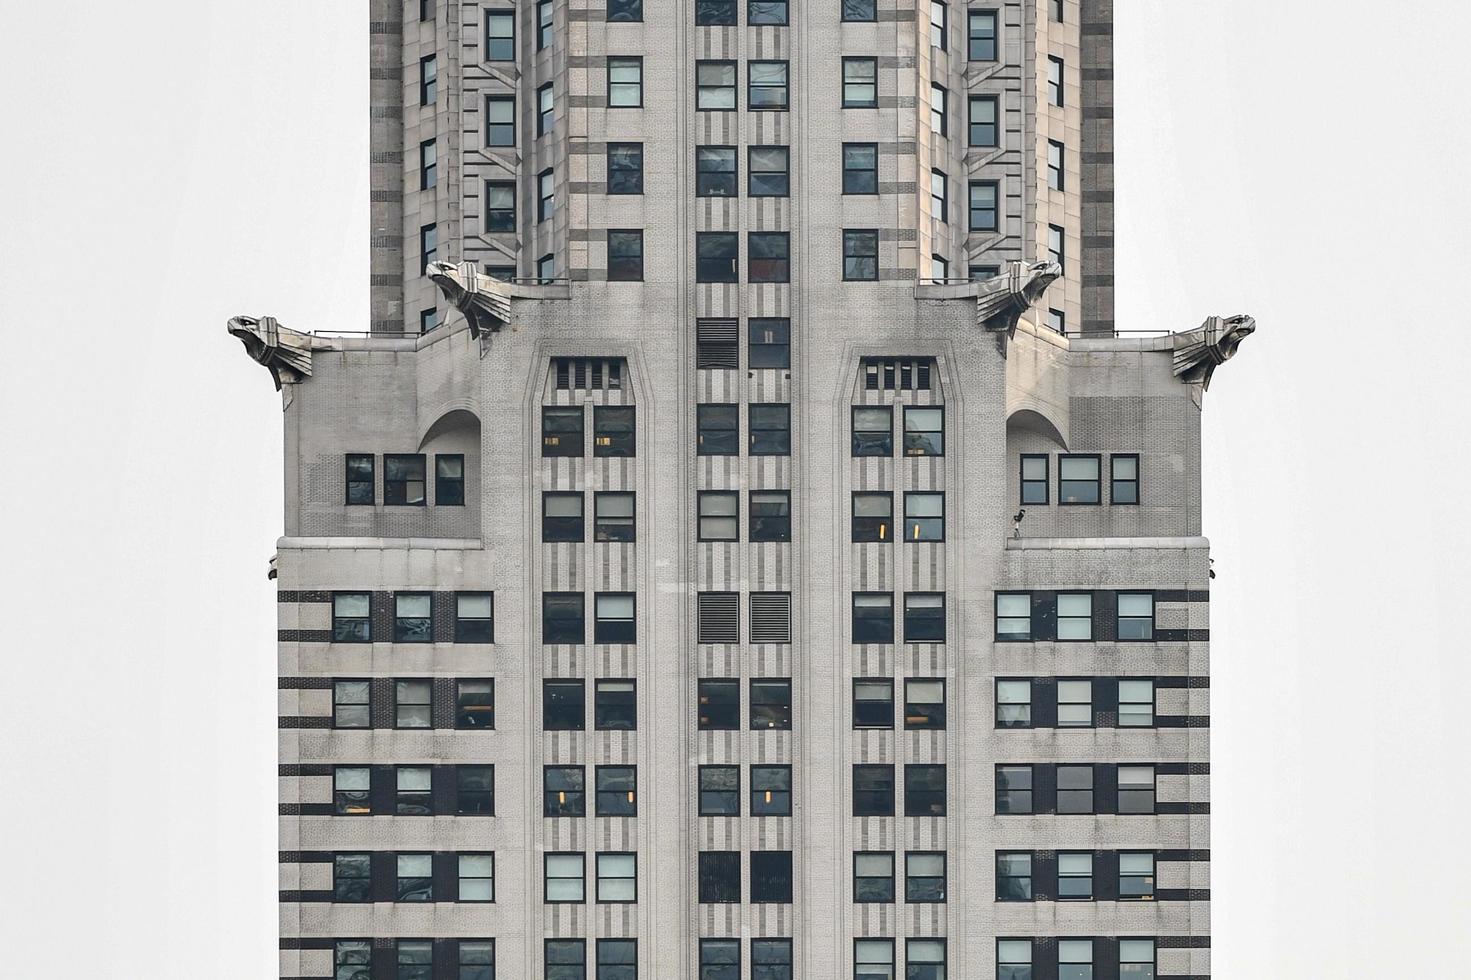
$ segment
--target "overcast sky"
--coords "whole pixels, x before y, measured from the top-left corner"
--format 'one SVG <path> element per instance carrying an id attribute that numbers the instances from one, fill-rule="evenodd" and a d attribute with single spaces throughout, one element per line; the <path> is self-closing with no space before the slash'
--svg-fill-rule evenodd
<path id="1" fill-rule="evenodd" d="M 266 376 L 223 331 L 228 315 L 270 313 L 294 328 L 365 329 L 367 319 L 366 6 L 361 0 L 25 4 L 2 0 L 5 153 L 0 154 L 0 450 L 6 559 L 0 577 L 7 623 L 0 735 L 0 830 L 8 888 L 0 907 L 0 973 L 21 977 L 262 978 L 276 971 L 274 591 L 264 575 L 281 526 L 280 403 Z M 1191 329 L 1209 314 L 1253 313 L 1260 329 L 1216 376 L 1206 412 L 1206 529 L 1213 542 L 1213 902 L 1217 977 L 1362 978 L 1467 975 L 1471 952 L 1467 668 L 1468 573 L 1466 352 L 1468 69 L 1465 5 L 1427 0 L 1395 6 L 1356 0 L 1118 0 L 1119 327 Z"/>

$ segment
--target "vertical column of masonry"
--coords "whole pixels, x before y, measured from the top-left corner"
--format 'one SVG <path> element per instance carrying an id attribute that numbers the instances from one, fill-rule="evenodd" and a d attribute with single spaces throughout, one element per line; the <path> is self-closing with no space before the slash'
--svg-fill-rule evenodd
<path id="1" fill-rule="evenodd" d="M 952 195 L 952 221 L 964 243 L 963 253 L 951 265 L 951 278 L 987 279 L 998 273 L 1005 262 L 1029 256 L 1027 227 L 1034 198 L 1024 176 L 1030 173 L 1028 148 L 1035 135 L 1022 83 L 1025 46 L 1023 40 L 1030 32 L 1029 6 L 1012 0 L 992 6 L 959 7 L 955 13 L 958 23 L 951 36 L 959 39 L 951 57 L 948 139 L 958 176 Z"/>
<path id="2" fill-rule="evenodd" d="M 404 330 L 403 257 L 403 118 L 402 5 L 398 0 L 370 0 L 370 299 L 372 332 L 398 333 Z"/>
<path id="3" fill-rule="evenodd" d="M 451 153 L 444 134 L 459 121 L 448 109 L 453 99 L 457 104 L 458 56 L 441 26 L 452 13 L 414 2 L 401 5 L 402 57 L 400 103 L 402 109 L 399 184 L 402 200 L 401 268 L 404 332 L 417 333 L 428 324 L 427 315 L 438 306 L 438 291 L 422 273 L 426 260 L 453 260 L 458 257 L 457 223 L 450 223 L 446 174 Z M 428 180 L 426 166 L 428 152 L 434 153 L 433 181 Z"/>
<path id="4" fill-rule="evenodd" d="M 1081 7 L 1081 100 L 1083 144 L 1081 193 L 1082 231 L 1082 329 L 1085 334 L 1111 336 L 1114 331 L 1114 139 L 1113 76 L 1113 0 L 1083 0 Z"/>
<path id="5" fill-rule="evenodd" d="M 450 201 L 457 207 L 461 233 L 457 237 L 463 260 L 473 262 L 487 274 L 509 280 L 517 275 L 521 223 L 530 215 L 524 205 L 528 188 L 518 185 L 519 165 L 515 103 L 522 65 L 531 63 L 536 34 L 536 5 L 517 6 L 509 0 L 500 0 L 482 7 L 473 3 L 463 5 L 461 56 L 456 61 L 460 105 L 452 132 L 460 142 L 454 157 L 458 162 L 454 177 L 458 184 Z"/>
<path id="6" fill-rule="evenodd" d="M 568 217 L 566 176 L 566 147 L 572 117 L 569 112 L 575 94 L 581 102 L 587 91 L 586 67 L 570 70 L 573 40 L 585 49 L 586 31 L 581 27 L 574 33 L 570 28 L 570 5 L 552 0 L 541 0 L 533 5 L 533 52 L 528 72 L 523 75 L 517 102 L 520 133 L 524 138 L 521 169 L 526 187 L 522 192 L 528 218 L 521 225 L 532 273 L 539 279 L 566 279 L 568 268 Z M 585 51 L 579 50 L 575 55 L 578 66 L 586 66 Z M 544 30 L 542 24 L 545 17 L 551 17 L 552 30 Z"/>
<path id="7" fill-rule="evenodd" d="M 1084 264 L 1083 231 L 1080 204 L 1088 146 L 1082 126 L 1083 112 L 1079 83 L 1082 56 L 1080 48 L 1081 0 L 1035 0 L 1028 11 L 1034 25 L 1031 71 L 1027 74 L 1033 136 L 1027 148 L 1028 193 L 1034 195 L 1032 260 L 1053 260 L 1063 265 L 1063 276 L 1049 287 L 1035 315 L 1055 331 L 1076 334 L 1083 319 L 1081 283 Z"/>

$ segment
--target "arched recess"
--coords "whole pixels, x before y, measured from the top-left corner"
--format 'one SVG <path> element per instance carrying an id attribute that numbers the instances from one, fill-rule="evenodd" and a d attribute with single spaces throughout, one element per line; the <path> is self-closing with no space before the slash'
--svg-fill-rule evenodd
<path id="1" fill-rule="evenodd" d="M 1034 446 L 1038 438 L 1052 444 L 1054 448 L 1064 451 L 1068 449 L 1067 438 L 1061 429 L 1048 417 L 1033 409 L 1021 409 L 1011 413 L 1007 421 L 1007 430 L 1008 442 L 1024 441 Z"/>
<path id="2" fill-rule="evenodd" d="M 423 452 L 430 443 L 440 440 L 460 441 L 456 437 L 467 438 L 478 447 L 480 434 L 480 421 L 476 415 L 467 409 L 452 409 L 441 416 L 428 427 L 420 441 L 419 451 Z"/>

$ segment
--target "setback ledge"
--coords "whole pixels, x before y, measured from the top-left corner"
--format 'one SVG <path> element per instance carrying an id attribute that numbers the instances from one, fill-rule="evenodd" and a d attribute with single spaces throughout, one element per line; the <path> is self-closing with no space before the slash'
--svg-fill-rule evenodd
<path id="1" fill-rule="evenodd" d="M 383 550 L 482 550 L 484 546 L 480 539 L 349 537 L 281 537 L 276 544 L 279 550 L 351 550 L 360 549 Z"/>
<path id="2" fill-rule="evenodd" d="M 1072 550 L 1143 549 L 1168 550 L 1195 549 L 1209 549 L 1209 540 L 1204 537 L 1118 537 L 1110 538 L 1005 538 L 1005 550 L 1014 551 L 1067 549 Z"/>

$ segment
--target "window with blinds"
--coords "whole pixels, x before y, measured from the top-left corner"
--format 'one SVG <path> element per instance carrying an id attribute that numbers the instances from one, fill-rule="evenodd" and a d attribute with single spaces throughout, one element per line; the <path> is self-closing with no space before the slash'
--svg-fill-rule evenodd
<path id="1" fill-rule="evenodd" d="M 739 594 L 735 592 L 707 592 L 698 594 L 698 611 L 697 638 L 699 643 L 739 643 Z"/>
<path id="2" fill-rule="evenodd" d="M 553 368 L 556 390 L 618 390 L 622 388 L 624 362 L 622 358 L 553 358 Z"/>
<path id="3" fill-rule="evenodd" d="M 751 593 L 749 598 L 750 604 L 750 642 L 755 643 L 787 644 L 791 642 L 791 594 L 784 593 Z"/>
<path id="4" fill-rule="evenodd" d="M 903 390 L 930 390 L 932 386 L 932 377 L 934 362 L 932 358 L 864 358 L 863 367 L 866 390 L 898 391 Z"/>
<path id="5" fill-rule="evenodd" d="M 696 367 L 700 369 L 739 369 L 739 359 L 738 322 L 734 319 L 698 319 L 696 325 L 697 340 L 696 351 Z"/>

